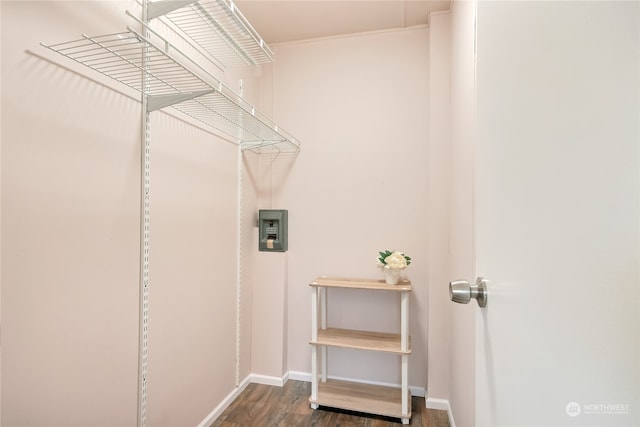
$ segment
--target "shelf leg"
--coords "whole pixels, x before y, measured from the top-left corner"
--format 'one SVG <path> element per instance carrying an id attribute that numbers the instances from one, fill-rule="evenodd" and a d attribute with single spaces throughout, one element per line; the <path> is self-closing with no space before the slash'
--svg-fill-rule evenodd
<path id="1" fill-rule="evenodd" d="M 311 337 L 312 341 L 316 341 L 318 337 L 318 300 L 319 292 L 317 288 L 312 288 L 311 299 Z"/>
<path id="2" fill-rule="evenodd" d="M 320 296 L 319 294 L 320 303 L 320 329 L 327 329 L 327 308 L 328 302 L 327 298 L 328 292 L 327 288 L 321 287 L 323 288 L 319 288 Z M 321 357 L 320 361 L 321 365 L 320 372 L 321 381 L 326 383 L 327 377 L 327 353 L 328 351 L 326 346 L 321 346 Z"/>
<path id="3" fill-rule="evenodd" d="M 408 386 L 408 355 L 404 354 L 400 357 L 402 358 L 401 375 L 401 406 L 402 414 L 409 414 L 410 396 Z"/>
<path id="4" fill-rule="evenodd" d="M 322 345 L 321 350 L 321 367 L 320 378 L 322 382 L 326 382 L 327 380 L 327 347 Z"/>
<path id="5" fill-rule="evenodd" d="M 408 351 L 409 339 L 408 341 L 409 319 L 409 296 L 408 292 L 402 292 L 401 295 L 401 332 L 401 350 L 404 352 Z"/>
<path id="6" fill-rule="evenodd" d="M 311 388 L 311 400 L 316 401 L 318 398 L 318 374 L 317 345 L 312 345 L 311 364 L 312 387 Z M 318 336 L 318 299 L 319 291 L 317 287 L 312 287 L 311 306 L 312 315 L 311 317 L 312 329 L 311 333 L 312 341 L 316 341 Z"/>
<path id="7" fill-rule="evenodd" d="M 401 295 L 401 347 L 402 351 L 408 351 L 409 339 L 408 340 L 409 317 L 409 296 L 408 292 L 403 292 Z M 401 372 L 401 396 L 402 414 L 409 414 L 409 407 L 410 403 L 408 387 L 408 354 L 403 354 L 401 357 L 402 361 Z"/>
<path id="8" fill-rule="evenodd" d="M 320 325 L 321 329 L 326 329 L 327 327 L 327 289 L 325 288 L 321 288 L 319 289 L 320 293 L 320 297 L 319 295 L 320 303 Z"/>
<path id="9" fill-rule="evenodd" d="M 402 423 L 403 425 L 407 425 L 410 424 L 410 419 L 408 418 L 402 418 Z"/>
<path id="10" fill-rule="evenodd" d="M 318 378 L 317 365 L 318 367 L 317 358 L 317 346 L 313 344 L 312 349 L 311 359 L 312 365 L 311 370 L 312 370 L 311 374 L 312 378 L 311 391 L 311 400 L 316 401 L 318 398 Z"/>

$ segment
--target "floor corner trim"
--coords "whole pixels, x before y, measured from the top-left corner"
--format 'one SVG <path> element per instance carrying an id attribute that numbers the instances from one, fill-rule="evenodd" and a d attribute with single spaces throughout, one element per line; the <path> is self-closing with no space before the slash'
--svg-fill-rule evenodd
<path id="1" fill-rule="evenodd" d="M 312 377 L 310 372 L 293 371 L 289 371 L 288 374 L 288 378 L 292 380 L 295 380 L 307 382 L 311 382 Z"/>
<path id="2" fill-rule="evenodd" d="M 450 427 L 456 427 L 451 408 L 449 400 L 436 398 L 426 397 L 425 400 L 425 404 L 426 408 L 430 409 L 443 410 L 447 411 Z"/>
<path id="3" fill-rule="evenodd" d="M 264 375 L 260 374 L 253 374 L 253 373 L 249 375 L 249 382 L 254 383 L 281 387 L 285 384 L 289 377 L 288 373 L 281 377 Z"/>

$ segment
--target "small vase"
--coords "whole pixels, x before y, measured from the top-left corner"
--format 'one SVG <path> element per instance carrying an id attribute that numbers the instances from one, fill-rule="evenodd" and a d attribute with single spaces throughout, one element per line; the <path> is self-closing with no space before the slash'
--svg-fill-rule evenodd
<path id="1" fill-rule="evenodd" d="M 396 285 L 400 279 L 400 275 L 401 269 L 385 267 L 383 269 L 385 276 L 385 283 L 391 285 Z"/>

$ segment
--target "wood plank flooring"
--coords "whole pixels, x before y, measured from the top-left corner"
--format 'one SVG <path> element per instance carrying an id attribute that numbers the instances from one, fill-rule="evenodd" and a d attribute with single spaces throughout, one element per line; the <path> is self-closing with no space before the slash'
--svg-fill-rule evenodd
<path id="1" fill-rule="evenodd" d="M 245 390 L 232 403 L 210 427 L 238 427 L 242 426 L 271 427 L 356 427 L 402 426 L 400 419 L 391 418 L 321 407 L 316 410 L 311 409 L 308 401 L 310 394 L 311 384 L 307 382 L 290 380 L 282 387 L 270 386 L 259 384 L 249 384 Z M 449 427 L 448 417 L 446 411 L 434 410 L 425 408 L 424 398 L 413 397 L 411 426 L 418 427 Z"/>

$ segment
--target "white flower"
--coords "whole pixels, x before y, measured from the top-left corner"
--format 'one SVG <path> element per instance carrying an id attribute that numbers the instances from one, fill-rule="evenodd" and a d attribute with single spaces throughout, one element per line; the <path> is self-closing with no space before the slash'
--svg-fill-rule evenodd
<path id="1" fill-rule="evenodd" d="M 379 252 L 379 256 L 377 259 L 377 263 L 378 267 L 382 268 L 386 268 L 403 269 L 411 264 L 411 258 L 402 252 L 398 251 L 392 251 L 387 250 Z"/>
<path id="2" fill-rule="evenodd" d="M 386 265 L 390 268 L 403 269 L 407 267 L 407 261 L 404 255 L 400 252 L 395 251 L 384 259 Z"/>

